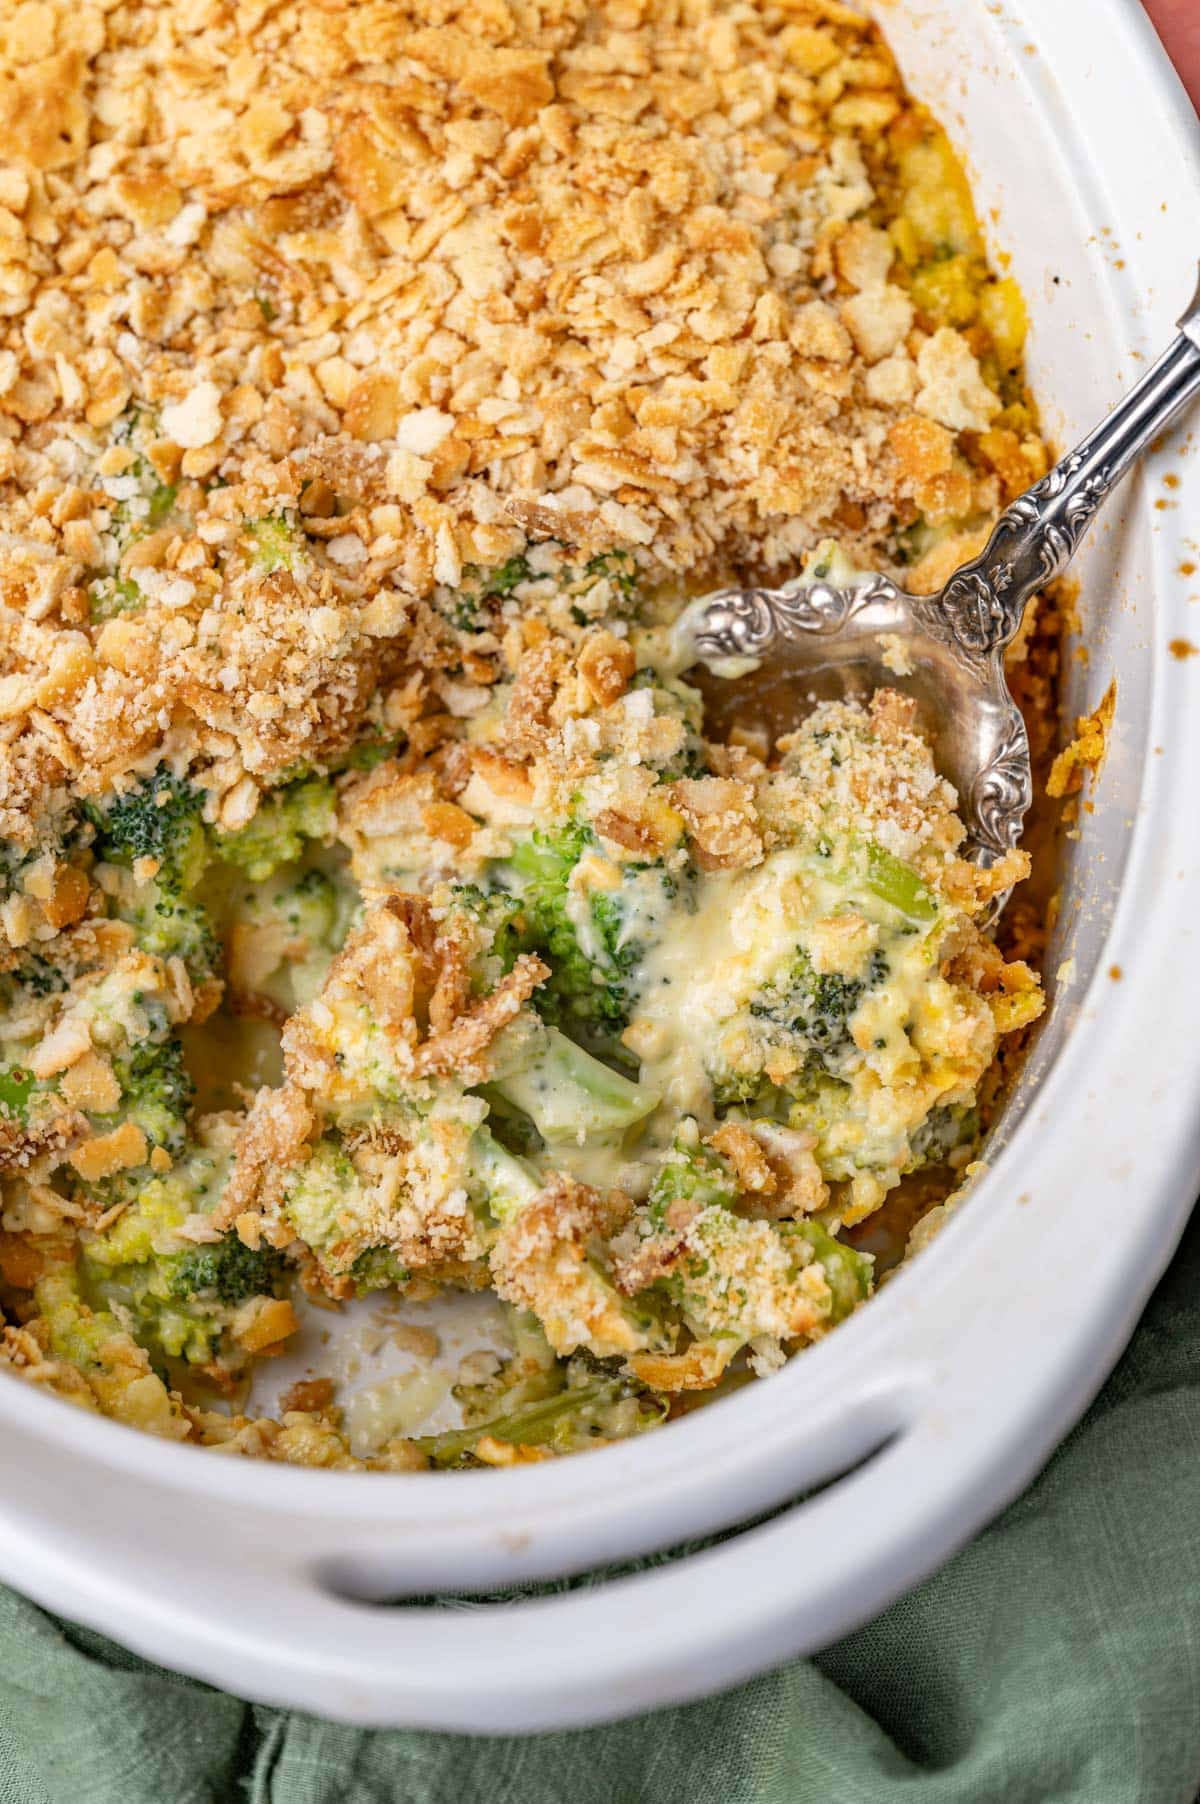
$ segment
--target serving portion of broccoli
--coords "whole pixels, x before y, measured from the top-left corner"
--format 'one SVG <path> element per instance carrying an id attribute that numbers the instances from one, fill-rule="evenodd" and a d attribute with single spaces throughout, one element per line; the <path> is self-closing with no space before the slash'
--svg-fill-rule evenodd
<path id="1" fill-rule="evenodd" d="M 848 1186 L 851 1219 L 874 1208 L 908 1171 L 946 1157 L 947 1134 L 926 1128 L 933 1112 L 949 1110 L 959 1123 L 971 1116 L 976 1086 L 996 1047 L 996 1025 L 985 999 L 945 974 L 946 951 L 962 930 L 962 914 L 937 899 L 918 870 L 872 840 L 824 827 L 796 834 L 782 818 L 771 850 L 736 871 L 702 872 L 692 887 L 690 915 L 679 913 L 639 968 L 639 995 L 625 1042 L 642 1048 L 641 1084 L 663 1093 L 673 1087 L 703 1121 L 762 1119 L 812 1136 L 821 1182 Z"/>
<path id="2" fill-rule="evenodd" d="M 8 1028 L 23 1026 L 25 1038 L 0 1042 L 0 1111 L 20 1166 L 45 1200 L 38 1206 L 31 1192 L 7 1200 L 33 1228 L 42 1223 L 52 1195 L 77 1225 L 73 1253 L 54 1242 L 57 1289 L 40 1299 L 59 1325 L 61 1344 L 74 1346 L 98 1384 L 106 1368 L 85 1357 L 84 1346 L 128 1343 L 172 1381 L 175 1368 L 199 1368 L 224 1385 L 254 1351 L 286 1332 L 291 1312 L 278 1295 L 282 1261 L 267 1247 L 256 1252 L 206 1227 L 226 1180 L 236 1128 L 234 1119 L 193 1120 L 193 1085 L 177 1029 L 187 1013 L 187 988 L 165 960 L 132 944 L 129 934 L 108 934 L 123 951 L 103 963 L 98 954 L 109 924 L 77 934 L 77 957 L 60 967 L 61 985 L 42 984 L 37 964 L 10 974 Z M 181 844 L 167 836 L 160 843 L 165 865 Z M 128 1372 L 131 1358 L 122 1354 L 116 1365 Z M 149 1384 L 152 1365 L 137 1366 Z"/>
<path id="3" fill-rule="evenodd" d="M 277 1208 L 316 1260 L 318 1277 L 335 1294 L 349 1294 L 362 1284 L 403 1283 L 412 1270 L 465 1271 L 484 1258 L 490 1225 L 538 1189 L 536 1178 L 484 1128 L 489 1108 L 482 1091 L 494 1067 L 489 1043 L 518 1018 L 529 1017 L 538 1033 L 546 1032 L 526 1001 L 544 970 L 524 954 L 504 974 L 491 954 L 491 937 L 472 912 L 448 895 L 436 910 L 420 898 L 399 898 L 370 912 L 350 937 L 319 992 L 293 1016 L 284 1035 L 287 1106 L 305 1129 L 279 1179 Z M 445 985 L 455 984 L 460 1026 L 446 1018 Z M 264 1090 L 259 1104 L 266 1115 L 280 1107 L 279 1099 Z"/>
<path id="4" fill-rule="evenodd" d="M 548 968 L 529 952 L 498 958 L 490 910 L 448 888 L 430 902 L 403 896 L 372 911 L 353 934 L 319 994 L 293 1017 L 284 1035 L 288 1104 L 307 1129 L 280 1181 L 279 1209 L 316 1261 L 320 1280 L 336 1294 L 345 1294 L 391 1270 L 400 1284 L 413 1272 L 444 1276 L 479 1268 L 500 1233 L 535 1205 L 558 1168 L 559 1153 L 601 1137 L 614 1145 L 656 1107 L 658 1099 L 542 1021 L 531 1002 Z M 263 1112 L 278 1111 L 281 1103 L 264 1091 Z M 453 982 L 456 998 L 451 1012 L 441 999 Z M 319 1106 L 307 1101 L 313 1084 L 319 1085 Z M 499 1137 L 491 1130 L 493 1100 Z"/>

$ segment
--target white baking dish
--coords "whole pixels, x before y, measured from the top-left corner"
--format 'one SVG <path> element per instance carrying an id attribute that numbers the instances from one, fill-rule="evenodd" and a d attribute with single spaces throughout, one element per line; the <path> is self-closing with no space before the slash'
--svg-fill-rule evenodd
<path id="1" fill-rule="evenodd" d="M 0 1574 L 44 1604 L 114 1635 L 142 1653 L 243 1694 L 354 1721 L 513 1732 L 582 1723 L 697 1695 L 832 1640 L 934 1568 L 1024 1485 L 1106 1376 L 1177 1239 L 1200 1176 L 1200 1041 L 1183 1006 L 1196 956 L 1200 892 L 1200 661 L 1173 657 L 1168 642 L 1200 637 L 1200 586 L 1181 575 L 1189 517 L 1200 526 L 1200 466 L 1185 428 L 1147 467 L 1083 568 L 1089 664 L 1073 667 L 1071 707 L 1094 701 L 1117 673 L 1118 723 L 1095 803 L 1071 852 L 1050 1021 L 970 1203 L 925 1256 L 847 1325 L 778 1375 L 656 1434 L 558 1464 L 461 1475 L 344 1475 L 229 1460 L 147 1439 L 13 1382 L 0 1385 L 6 1476 L 0 1500 Z M 997 210 L 994 243 L 1010 251 L 1033 313 L 1032 371 L 1052 432 L 1065 441 L 1086 425 L 1160 344 L 1191 285 L 1200 238 L 1200 144 L 1194 119 L 1134 0 L 917 0 L 887 6 L 883 21 L 917 92 L 931 100 L 969 153 L 980 200 Z M 416 1598 L 443 1588 L 488 1591 L 632 1557 L 761 1516 L 821 1484 L 825 1489 L 710 1550 L 634 1576 L 517 1604 L 460 1610 L 356 1600 Z"/>

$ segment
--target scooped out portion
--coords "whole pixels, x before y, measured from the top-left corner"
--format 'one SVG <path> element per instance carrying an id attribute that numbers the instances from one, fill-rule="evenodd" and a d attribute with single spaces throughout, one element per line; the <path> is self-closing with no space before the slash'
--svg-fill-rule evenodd
<path id="1" fill-rule="evenodd" d="M 231 1413 L 249 1369 L 295 1330 L 295 1287 L 335 1302 L 369 1293 L 491 1288 L 521 1323 L 521 1349 L 468 1398 L 463 1429 L 391 1442 L 374 1464 L 472 1463 L 478 1447 L 564 1450 L 655 1425 L 684 1394 L 771 1372 L 872 1294 L 872 1260 L 844 1238 L 922 1167 L 962 1168 L 978 1143 L 980 1090 L 1003 1038 L 1038 1015 L 1042 994 L 1030 969 L 1004 960 L 976 925 L 995 890 L 1023 872 L 1022 855 L 987 873 L 958 855 L 963 830 L 906 698 L 880 690 L 867 705 L 827 703 L 765 753 L 704 738 L 699 696 L 673 669 L 662 630 L 629 622 L 536 641 L 439 758 L 391 757 L 277 790 L 240 835 L 209 827 L 200 794 L 166 768 L 88 812 L 79 834 L 104 912 L 62 936 L 54 975 L 18 956 L 6 971 L 2 1098 L 9 1191 L 3 1270 L 26 1299 L 7 1356 L 65 1393 L 158 1432 L 343 1464 L 352 1458 L 331 1413 L 264 1426 Z M 196 1110 L 187 1059 L 223 991 L 240 1015 L 278 1033 L 276 1069 L 232 1107 Z"/>

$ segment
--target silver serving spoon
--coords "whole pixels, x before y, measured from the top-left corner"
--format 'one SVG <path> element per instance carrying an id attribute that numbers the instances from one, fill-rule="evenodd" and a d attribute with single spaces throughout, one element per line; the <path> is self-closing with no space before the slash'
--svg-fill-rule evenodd
<path id="1" fill-rule="evenodd" d="M 881 573 L 848 588 L 800 577 L 775 588 L 727 588 L 692 603 L 687 612 L 688 642 L 715 675 L 736 678 L 769 662 L 772 680 L 794 689 L 795 679 L 854 669 L 864 686 L 899 685 L 918 697 L 940 770 L 957 789 L 968 855 L 989 867 L 1017 844 L 1032 797 L 1030 750 L 1024 722 L 1007 686 L 1003 656 L 1033 595 L 1065 570 L 1098 509 L 1130 467 L 1200 389 L 1200 286 L 1169 349 L 1092 434 L 1003 512 L 983 552 L 956 572 L 938 594 L 913 597 Z"/>

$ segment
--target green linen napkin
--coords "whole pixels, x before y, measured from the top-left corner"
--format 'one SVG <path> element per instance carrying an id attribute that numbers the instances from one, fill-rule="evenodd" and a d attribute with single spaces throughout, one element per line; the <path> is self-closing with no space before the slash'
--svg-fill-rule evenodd
<path id="1" fill-rule="evenodd" d="M 483 1740 L 418 1732 L 364 1732 L 243 1702 L 147 1664 L 90 1632 L 55 1620 L 13 1593 L 0 1591 L 0 1804 L 480 1804 L 953 1804 L 1191 1804 L 1200 1789 L 1200 1216 L 1152 1301 L 1130 1349 L 1099 1399 L 1027 1494 L 925 1586 L 815 1660 L 798 1662 L 715 1699 L 590 1731 Z"/>

